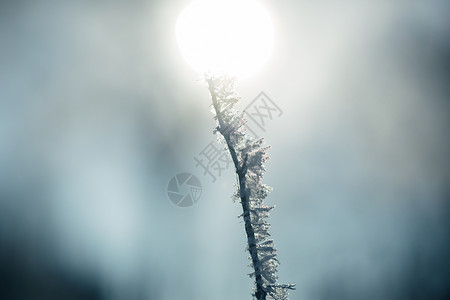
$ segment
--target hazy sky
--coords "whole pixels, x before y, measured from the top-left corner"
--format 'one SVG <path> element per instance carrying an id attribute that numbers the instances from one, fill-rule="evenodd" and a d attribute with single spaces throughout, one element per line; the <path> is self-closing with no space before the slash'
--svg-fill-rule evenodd
<path id="1" fill-rule="evenodd" d="M 240 205 L 231 201 L 234 177 L 230 168 L 214 183 L 197 168 L 193 159 L 214 138 L 208 91 L 180 55 L 175 38 L 175 18 L 190 1 L 0 1 L 0 299 L 130 299 L 250 299 L 251 288 L 243 224 L 239 223 Z M 279 250 L 279 281 L 297 283 L 297 291 L 291 292 L 291 300 L 365 299 L 372 300 L 446 299 L 450 297 L 450 275 L 449 128 L 450 22 L 448 1 L 261 1 L 271 14 L 275 29 L 275 48 L 262 72 L 237 84 L 244 108 L 263 90 L 284 112 L 269 123 L 263 136 L 272 147 L 264 181 L 275 189 L 266 201 L 277 206 L 270 219 L 272 235 Z M 198 176 L 204 189 L 197 205 L 183 210 L 171 204 L 166 194 L 167 182 L 178 172 L 190 172 Z"/>

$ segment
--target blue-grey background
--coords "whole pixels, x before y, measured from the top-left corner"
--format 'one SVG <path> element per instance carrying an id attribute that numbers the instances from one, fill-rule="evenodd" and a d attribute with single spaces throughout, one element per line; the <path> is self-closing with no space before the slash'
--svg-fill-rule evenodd
<path id="1" fill-rule="evenodd" d="M 2 1 L 0 7 L 0 299 L 161 299 L 250 299 L 251 288 L 243 225 L 236 217 L 240 212 L 240 204 L 231 202 L 234 180 L 231 168 L 214 184 L 195 165 L 194 158 L 213 138 L 208 92 L 182 58 L 176 44 L 174 29 L 176 18 L 189 1 L 118 1 Z M 279 270 L 280 281 L 298 284 L 290 299 L 310 300 L 371 300 L 450 299 L 450 183 L 449 128 L 450 22 L 448 1 L 383 0 L 361 1 L 262 1 L 273 18 L 276 37 L 273 53 L 261 73 L 238 84 L 243 108 L 262 90 L 284 110 L 284 114 L 270 122 L 264 135 L 271 147 L 265 182 L 275 188 L 266 202 L 278 205 L 270 220 L 281 263 Z M 165 190 L 171 177 L 180 172 L 193 172 L 203 182 L 203 195 L 196 205 L 187 209 L 178 208 L 169 201 Z"/>

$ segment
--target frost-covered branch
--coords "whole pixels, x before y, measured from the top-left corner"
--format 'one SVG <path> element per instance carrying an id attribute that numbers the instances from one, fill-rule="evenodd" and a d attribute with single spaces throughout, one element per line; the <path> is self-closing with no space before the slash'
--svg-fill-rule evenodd
<path id="1" fill-rule="evenodd" d="M 243 212 L 240 216 L 244 221 L 248 244 L 247 248 L 250 254 L 249 258 L 254 272 L 248 274 L 255 280 L 254 297 L 258 300 L 274 299 L 279 300 L 289 299 L 287 289 L 296 289 L 294 284 L 278 284 L 276 274 L 279 263 L 276 257 L 276 249 L 268 231 L 270 224 L 265 220 L 269 217 L 269 213 L 274 207 L 265 205 L 264 200 L 271 188 L 261 182 L 265 170 L 264 164 L 268 158 L 267 151 L 269 147 L 263 145 L 264 139 L 255 140 L 246 134 L 245 123 L 242 112 L 235 110 L 234 106 L 240 99 L 234 89 L 234 79 L 223 76 L 217 77 L 205 77 L 212 99 L 212 109 L 218 124 L 214 131 L 220 133 L 233 161 L 238 179 L 238 189 L 234 197 L 240 200 Z"/>

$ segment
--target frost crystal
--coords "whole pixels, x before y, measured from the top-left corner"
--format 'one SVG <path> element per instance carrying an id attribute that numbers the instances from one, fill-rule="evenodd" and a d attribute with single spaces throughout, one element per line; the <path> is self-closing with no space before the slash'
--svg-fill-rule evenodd
<path id="1" fill-rule="evenodd" d="M 222 137 L 222 141 L 232 158 L 238 179 L 237 193 L 232 198 L 240 201 L 244 212 L 238 217 L 243 217 L 248 242 L 247 249 L 250 254 L 250 266 L 254 271 L 248 275 L 255 280 L 254 297 L 258 300 L 264 300 L 268 299 L 283 300 L 288 299 L 288 289 L 296 289 L 294 284 L 278 284 L 276 274 L 279 263 L 274 242 L 270 238 L 269 230 L 270 224 L 265 220 L 269 217 L 269 213 L 274 207 L 265 205 L 264 200 L 270 191 L 270 187 L 262 183 L 262 178 L 265 171 L 264 164 L 268 159 L 267 151 L 269 147 L 263 145 L 264 141 L 262 138 L 256 140 L 246 134 L 244 114 L 233 108 L 240 98 L 234 90 L 235 79 L 226 76 L 214 77 L 206 77 L 206 82 L 212 98 L 212 105 L 211 109 L 217 121 L 217 126 L 213 132 L 219 132 Z"/>

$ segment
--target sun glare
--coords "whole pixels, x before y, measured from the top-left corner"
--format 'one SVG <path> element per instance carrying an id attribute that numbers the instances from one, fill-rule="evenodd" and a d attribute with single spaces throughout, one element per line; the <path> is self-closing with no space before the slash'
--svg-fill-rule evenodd
<path id="1" fill-rule="evenodd" d="M 197 0 L 186 7 L 179 16 L 176 26 L 176 37 L 184 58 L 198 73 L 225 74 L 242 78 L 249 77 L 260 69 L 266 61 L 271 51 L 273 44 L 273 27 L 267 11 L 255 0 Z"/>

